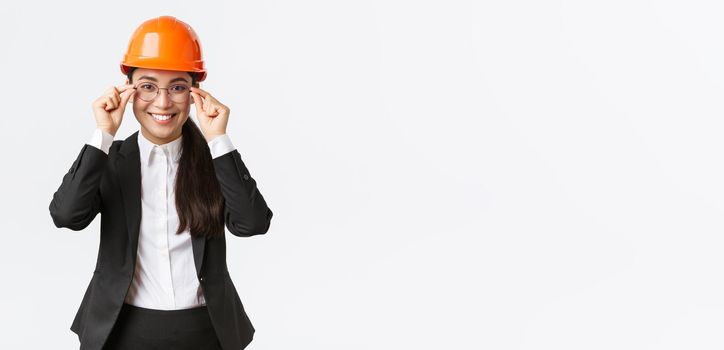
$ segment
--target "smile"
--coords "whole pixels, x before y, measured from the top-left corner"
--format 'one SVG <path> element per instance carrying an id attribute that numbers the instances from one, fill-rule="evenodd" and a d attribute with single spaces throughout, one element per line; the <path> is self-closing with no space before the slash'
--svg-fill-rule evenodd
<path id="1" fill-rule="evenodd" d="M 176 116 L 176 113 L 172 114 L 159 114 L 149 113 L 155 121 L 159 122 L 160 123 L 166 123 L 170 122 L 171 119 Z"/>

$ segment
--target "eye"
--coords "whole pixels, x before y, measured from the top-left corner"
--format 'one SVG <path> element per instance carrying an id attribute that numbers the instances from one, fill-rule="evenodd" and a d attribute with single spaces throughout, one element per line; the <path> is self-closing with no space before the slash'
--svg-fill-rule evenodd
<path id="1" fill-rule="evenodd" d="M 176 93 L 182 93 L 188 91 L 189 89 L 187 86 L 183 85 L 174 85 L 170 87 L 170 90 Z"/>
<path id="2" fill-rule="evenodd" d="M 152 84 L 148 83 L 143 83 L 138 86 L 139 89 L 147 91 L 153 91 L 157 88 Z"/>

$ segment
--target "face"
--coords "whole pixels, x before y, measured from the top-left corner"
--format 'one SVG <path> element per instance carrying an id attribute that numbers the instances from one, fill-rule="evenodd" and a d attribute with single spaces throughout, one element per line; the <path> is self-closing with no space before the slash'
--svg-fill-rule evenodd
<path id="1" fill-rule="evenodd" d="M 172 97 L 175 92 L 166 89 L 172 87 L 176 90 L 182 90 L 184 86 L 188 89 L 192 84 L 191 76 L 185 72 L 137 68 L 133 73 L 131 83 L 137 88 L 133 98 L 133 110 L 136 118 L 140 124 L 142 135 L 155 144 L 164 144 L 172 141 L 181 136 L 183 126 L 189 116 L 190 106 L 193 102 L 187 90 L 185 99 L 180 96 Z M 152 88 L 153 84 L 159 89 L 155 97 L 148 102 L 141 99 L 142 91 Z"/>

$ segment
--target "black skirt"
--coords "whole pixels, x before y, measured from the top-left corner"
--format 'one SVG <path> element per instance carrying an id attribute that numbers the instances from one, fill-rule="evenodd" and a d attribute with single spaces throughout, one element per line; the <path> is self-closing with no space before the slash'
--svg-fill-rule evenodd
<path id="1" fill-rule="evenodd" d="M 108 350 L 159 350 L 163 349 L 186 350 L 196 350 L 200 349 L 213 350 L 222 350 L 205 306 L 190 309 L 178 310 L 157 310 L 138 307 L 128 304 L 124 304 L 111 333 L 103 349 Z"/>

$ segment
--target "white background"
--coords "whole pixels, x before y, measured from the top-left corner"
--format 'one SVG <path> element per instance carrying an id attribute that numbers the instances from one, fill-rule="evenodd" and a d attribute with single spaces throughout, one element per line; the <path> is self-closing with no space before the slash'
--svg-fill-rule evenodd
<path id="1" fill-rule="evenodd" d="M 54 227 L 47 209 L 53 194 L 95 126 L 90 103 L 110 86 L 124 83 L 118 66 L 134 29 L 146 19 L 169 14 L 189 23 L 200 36 L 209 76 L 202 86 L 232 109 L 228 132 L 275 215 L 267 235 L 240 239 L 227 233 L 229 270 L 257 333 L 249 349 L 721 349 L 724 305 L 723 254 L 724 167 L 721 162 L 724 82 L 724 6 L 718 1 L 426 1 L 422 0 L 308 1 L 149 2 L 135 1 L 73 3 L 31 1 L 4 3 L 0 12 L 1 124 L 2 293 L 0 297 L 0 349 L 74 349 L 79 341 L 69 328 L 94 269 L 99 239 L 99 218 L 81 233 Z M 117 138 L 124 138 L 140 128 L 129 108 Z"/>

